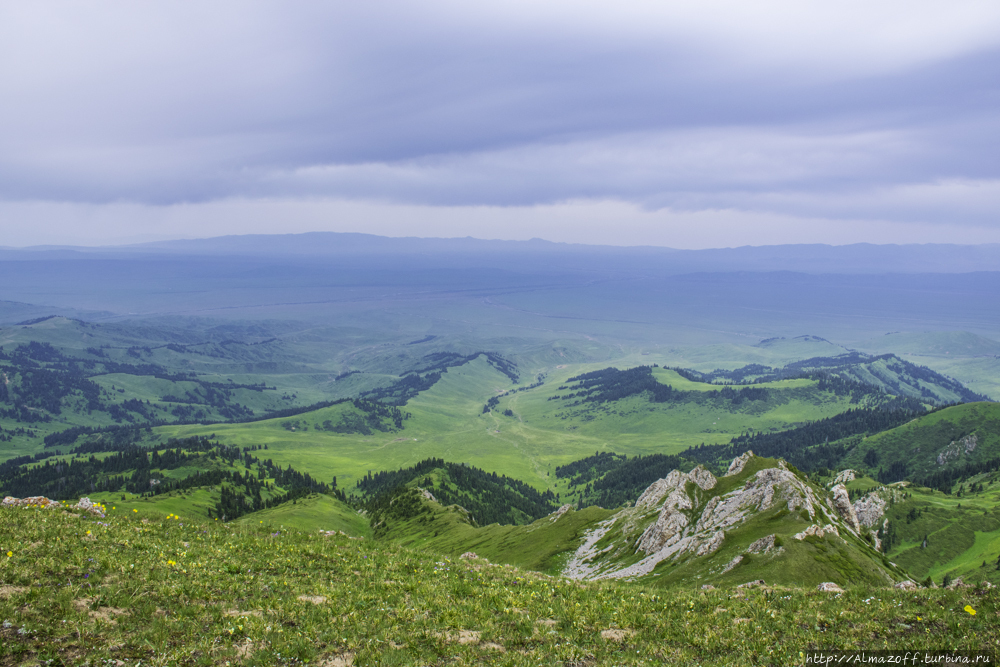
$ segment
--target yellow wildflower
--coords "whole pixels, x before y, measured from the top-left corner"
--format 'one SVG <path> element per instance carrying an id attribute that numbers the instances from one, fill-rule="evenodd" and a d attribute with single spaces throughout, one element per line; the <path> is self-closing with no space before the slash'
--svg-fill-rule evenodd
<path id="1" fill-rule="evenodd" d="M 976 610 L 971 607 L 970 605 L 966 605 L 963 610 L 973 616 L 976 614 Z"/>

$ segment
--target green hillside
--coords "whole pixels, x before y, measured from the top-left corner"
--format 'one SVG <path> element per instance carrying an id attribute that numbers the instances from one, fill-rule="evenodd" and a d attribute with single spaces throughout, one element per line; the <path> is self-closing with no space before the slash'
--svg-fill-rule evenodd
<path id="1" fill-rule="evenodd" d="M 762 656 L 783 664 L 798 663 L 803 647 L 899 649 L 900 637 L 918 637 L 921 650 L 980 651 L 999 642 L 997 598 L 968 589 L 931 591 L 857 590 L 838 595 L 772 587 L 730 591 L 666 591 L 624 582 L 573 582 L 474 560 L 452 559 L 380 543 L 262 526 L 237 526 L 111 511 L 107 519 L 58 509 L 1 509 L 0 514 L 0 661 L 4 664 L 269 664 L 432 664 L 440 662 L 523 664 L 759 664 Z"/>
<path id="2" fill-rule="evenodd" d="M 562 492 L 553 470 L 601 450 L 630 455 L 670 454 L 703 444 L 723 444 L 751 430 L 759 432 L 777 431 L 843 413 L 859 405 L 878 404 L 893 397 L 855 385 L 835 385 L 820 379 L 798 378 L 731 388 L 691 381 L 674 370 L 651 368 L 647 380 L 678 398 L 664 402 L 651 401 L 646 389 L 608 402 L 564 398 L 573 377 L 604 370 L 597 364 L 568 366 L 515 385 L 482 355 L 459 366 L 448 367 L 433 385 L 405 402 L 403 427 L 390 432 L 338 433 L 322 428 L 342 407 L 337 406 L 288 418 L 240 424 L 187 425 L 154 428 L 154 432 L 164 438 L 214 434 L 225 442 L 240 446 L 268 444 L 270 456 L 278 463 L 312 471 L 322 480 L 337 475 L 346 489 L 370 472 L 408 467 L 428 458 L 464 462 L 491 472 L 497 471 L 540 488 Z M 727 395 L 744 389 L 758 398 L 744 401 Z M 293 422 L 299 425 L 293 432 L 286 424 Z"/>
<path id="3" fill-rule="evenodd" d="M 942 409 L 921 417 L 897 428 L 866 438 L 843 459 L 843 467 L 866 469 L 883 482 L 892 482 L 908 479 L 937 488 L 951 488 L 956 480 L 982 471 L 978 467 L 1000 466 L 1000 403 L 970 403 Z"/>
<path id="4" fill-rule="evenodd" d="M 579 578 L 642 577 L 656 586 L 689 588 L 708 583 L 718 586 L 734 586 L 749 580 L 762 579 L 771 583 L 806 587 L 829 581 L 845 586 L 887 586 L 906 577 L 836 514 L 812 499 L 825 497 L 827 492 L 771 458 L 749 457 L 742 469 L 716 480 L 702 469 L 699 484 L 710 478 L 703 489 L 675 471 L 651 486 L 649 491 L 674 479 L 677 491 L 691 497 L 680 505 L 693 524 L 719 520 L 724 532 L 701 528 L 690 535 L 686 533 L 664 537 L 667 548 L 677 539 L 694 541 L 690 547 L 661 557 L 643 546 L 655 524 L 689 524 L 685 518 L 664 519 L 671 511 L 665 489 L 653 504 L 644 501 L 615 511 L 594 507 L 575 512 L 569 505 L 526 526 L 478 526 L 465 508 L 441 504 L 413 485 L 386 498 L 372 509 L 372 521 L 380 538 L 408 546 L 417 546 L 455 557 L 469 550 L 487 558 L 545 572 Z M 755 509 L 748 513 L 734 510 L 732 518 L 712 518 L 716 507 L 741 506 L 741 493 Z M 772 489 L 757 494 L 756 487 Z M 781 498 L 774 503 L 764 498 Z"/>

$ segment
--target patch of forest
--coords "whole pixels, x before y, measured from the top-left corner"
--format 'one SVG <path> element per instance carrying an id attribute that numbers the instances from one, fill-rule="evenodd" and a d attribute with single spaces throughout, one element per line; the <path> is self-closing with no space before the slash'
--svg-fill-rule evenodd
<path id="1" fill-rule="evenodd" d="M 186 373 L 173 373 L 156 364 L 125 364 L 108 360 L 102 348 L 88 348 L 87 352 L 96 359 L 72 357 L 66 355 L 50 344 L 33 341 L 19 345 L 10 352 L 0 349 L 0 417 L 23 423 L 45 423 L 68 408 L 89 413 L 103 412 L 115 423 L 155 423 L 203 421 L 216 414 L 224 420 L 238 421 L 253 417 L 253 411 L 237 401 L 234 392 L 239 389 L 259 392 L 276 390 L 262 383 L 244 384 L 205 381 Z M 159 404 L 132 398 L 119 402 L 111 399 L 111 394 L 91 378 L 108 374 L 122 374 L 178 382 L 195 383 L 195 388 L 186 390 L 183 395 L 168 394 L 160 397 Z"/>
<path id="2" fill-rule="evenodd" d="M 344 493 L 336 489 L 336 479 L 329 485 L 289 466 L 282 468 L 269 459 L 261 459 L 253 453 L 268 447 L 249 446 L 241 448 L 222 444 L 207 437 L 192 437 L 180 440 L 175 439 L 147 448 L 131 442 L 120 445 L 107 456 L 97 457 L 97 453 L 108 451 L 114 440 L 97 440 L 80 445 L 69 460 L 50 460 L 60 452 L 45 453 L 9 460 L 0 467 L 0 493 L 17 497 L 41 495 L 60 500 L 69 500 L 95 492 L 124 492 L 146 497 L 198 487 L 220 486 L 220 499 L 209 515 L 227 520 L 293 500 L 313 492 L 331 493 L 346 501 Z M 189 466 L 201 468 L 183 479 L 169 479 L 163 472 Z M 127 430 L 121 429 L 113 434 L 120 436 Z"/>
<path id="3" fill-rule="evenodd" d="M 594 455 L 556 468 L 555 473 L 557 478 L 569 480 L 570 491 L 579 493 L 578 508 L 594 505 L 609 509 L 632 503 L 653 483 L 669 474 L 672 470 L 690 471 L 696 464 L 683 456 L 658 454 L 632 457 L 608 452 L 596 452 Z"/>
<path id="4" fill-rule="evenodd" d="M 373 515 L 385 509 L 399 490 L 414 481 L 433 494 L 442 505 L 459 505 L 467 510 L 480 526 L 495 523 L 506 525 L 519 525 L 531 522 L 549 514 L 557 508 L 558 497 L 551 491 L 540 492 L 522 481 L 463 464 L 446 462 L 442 459 L 430 458 L 404 469 L 369 473 L 357 482 L 357 490 L 363 495 L 366 507 Z M 444 472 L 443 481 L 435 485 L 432 473 L 439 470 Z"/>
<path id="5" fill-rule="evenodd" d="M 957 395 L 962 402 L 989 401 L 988 397 L 972 391 L 959 382 L 925 367 L 904 360 L 893 354 L 873 355 L 857 352 L 851 352 L 832 357 L 816 357 L 790 363 L 780 368 L 774 368 L 758 364 L 752 364 L 733 370 L 716 369 L 710 372 L 684 371 L 683 375 L 689 379 L 716 384 L 726 383 L 735 384 L 762 383 L 804 377 L 821 377 L 836 378 L 858 384 L 871 385 L 877 383 L 889 393 L 902 396 L 918 393 L 920 400 L 939 405 L 944 402 L 929 386 L 934 386 Z"/>
<path id="6" fill-rule="evenodd" d="M 437 383 L 447 369 L 461 366 L 483 355 L 491 366 L 508 377 L 513 382 L 517 382 L 519 378 L 516 365 L 495 352 L 480 351 L 467 355 L 461 355 L 456 353 L 442 352 L 433 353 L 425 356 L 421 365 L 405 373 L 396 381 L 389 385 L 361 392 L 360 398 L 401 407 L 421 392 L 429 389 Z"/>
<path id="7" fill-rule="evenodd" d="M 838 469 L 841 460 L 863 437 L 895 428 L 921 415 L 926 414 L 926 410 L 917 410 L 904 400 L 896 404 L 874 408 L 854 408 L 837 415 L 787 430 L 769 433 L 745 433 L 732 439 L 729 443 L 717 445 L 700 445 L 681 452 L 682 456 L 717 469 L 724 468 L 734 458 L 752 450 L 758 456 L 784 459 L 796 467 L 807 472 L 825 468 Z"/>
<path id="8" fill-rule="evenodd" d="M 708 400 L 725 400 L 732 406 L 739 406 L 745 402 L 766 401 L 770 395 L 769 390 L 758 387 L 734 388 L 726 386 L 714 391 L 682 391 L 657 381 L 652 372 L 653 366 L 640 366 L 625 370 L 610 367 L 569 378 L 566 385 L 560 386 L 558 390 L 569 392 L 553 396 L 548 400 L 574 401 L 569 406 L 591 403 L 607 403 L 645 393 L 652 403 L 675 403 Z"/>

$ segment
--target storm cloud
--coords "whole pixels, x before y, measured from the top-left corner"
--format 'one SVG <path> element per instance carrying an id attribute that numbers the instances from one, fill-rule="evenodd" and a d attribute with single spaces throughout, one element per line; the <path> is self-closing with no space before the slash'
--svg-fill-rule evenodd
<path id="1" fill-rule="evenodd" d="M 574 240 L 604 239 L 588 232 L 587 215 L 569 237 L 557 219 L 549 229 L 539 211 L 615 203 L 662 220 L 661 211 L 680 219 L 722 211 L 730 221 L 711 234 L 752 225 L 763 216 L 807 226 L 818 221 L 847 230 L 920 228 L 923 240 L 946 240 L 960 227 L 966 240 L 998 240 L 1000 191 L 1000 5 L 992 2 L 715 2 L 694 3 L 500 2 L 341 3 L 207 2 L 3 3 L 0 16 L 0 228 L 9 238 L 60 242 L 74 215 L 55 215 L 28 237 L 13 232 L 27 206 L 86 211 L 137 206 L 132 235 L 185 233 L 156 227 L 171 215 L 154 214 L 233 202 L 286 202 L 289 215 L 303 203 L 364 204 L 381 232 L 394 232 L 390 219 L 400 211 L 424 208 L 422 216 L 398 216 L 398 235 L 434 233 L 433 212 L 467 208 L 531 212 L 536 236 Z M 215 219 L 215 233 L 241 233 L 240 216 L 231 212 Z M 288 216 L 275 215 L 271 231 L 287 231 Z M 873 240 L 862 231 L 845 233 L 842 240 Z M 338 229 L 334 220 L 310 224 Z"/>

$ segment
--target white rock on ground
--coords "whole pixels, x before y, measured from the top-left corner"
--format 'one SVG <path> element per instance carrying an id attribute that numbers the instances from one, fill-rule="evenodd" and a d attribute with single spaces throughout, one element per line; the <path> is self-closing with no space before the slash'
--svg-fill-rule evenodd
<path id="1" fill-rule="evenodd" d="M 856 533 L 860 533 L 861 529 L 853 505 L 851 504 L 848 492 L 846 488 L 843 484 L 838 484 L 831 489 L 833 507 L 848 526 L 851 529 Z"/>
<path id="2" fill-rule="evenodd" d="M 878 525 L 882 520 L 888 503 L 878 492 L 872 491 L 865 496 L 854 503 L 853 506 L 857 521 L 862 526 L 866 528 L 872 528 Z"/>
<path id="3" fill-rule="evenodd" d="M 748 450 L 747 452 L 733 460 L 724 476 L 728 477 L 738 474 L 742 471 L 746 464 L 754 455 L 753 450 Z"/>
<path id="4" fill-rule="evenodd" d="M 857 472 L 851 469 L 847 469 L 840 472 L 835 478 L 833 482 L 834 485 L 845 484 L 856 479 Z"/>
<path id="5" fill-rule="evenodd" d="M 692 526 L 691 511 L 699 505 L 700 491 L 713 489 L 717 481 L 710 472 L 700 466 L 687 475 L 673 470 L 667 477 L 652 484 L 640 497 L 634 508 L 626 508 L 587 533 L 583 542 L 564 569 L 564 576 L 590 579 L 636 577 L 651 572 L 659 562 L 689 554 L 704 556 L 713 553 L 724 544 L 726 531 L 760 512 L 782 505 L 795 512 L 804 510 L 813 521 L 822 513 L 829 522 L 835 516 L 828 513 L 810 487 L 787 469 L 773 468 L 758 471 L 742 486 L 722 496 L 711 497 Z M 611 555 L 618 557 L 626 556 L 622 546 L 634 537 L 633 527 L 642 523 L 643 518 L 656 511 L 659 504 L 659 512 L 634 543 L 634 553 L 644 553 L 647 557 L 627 567 L 619 567 L 612 563 L 600 563 L 601 558 Z M 623 535 L 618 543 L 599 550 L 595 544 L 616 526 Z M 729 470 L 742 469 L 752 454 L 748 453 L 734 460 Z M 698 487 L 690 490 L 694 497 L 688 493 L 687 482 L 692 482 Z M 830 532 L 837 533 L 836 528 L 830 527 Z"/>

